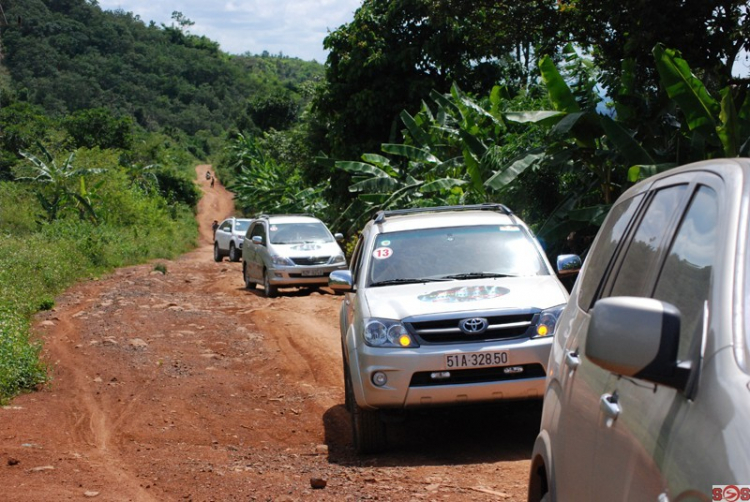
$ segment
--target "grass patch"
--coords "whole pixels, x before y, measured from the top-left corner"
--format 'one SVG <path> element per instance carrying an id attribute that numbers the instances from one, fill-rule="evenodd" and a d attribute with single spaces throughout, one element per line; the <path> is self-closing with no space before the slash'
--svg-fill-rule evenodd
<path id="1" fill-rule="evenodd" d="M 138 200 L 140 211 L 137 224 L 126 225 L 122 221 L 94 223 L 70 218 L 39 225 L 32 231 L 26 221 L 14 220 L 12 228 L 0 220 L 0 402 L 5 402 L 12 397 L 46 382 L 48 378 L 45 366 L 39 359 L 41 348 L 38 342 L 30 339 L 29 330 L 31 317 L 38 311 L 52 309 L 56 296 L 77 281 L 100 276 L 116 268 L 144 262 L 153 259 L 171 259 L 194 247 L 197 236 L 197 226 L 192 209 L 183 205 L 167 205 Z M 3 195 L 14 191 L 6 186 L 0 190 L 0 208 L 8 201 Z"/>

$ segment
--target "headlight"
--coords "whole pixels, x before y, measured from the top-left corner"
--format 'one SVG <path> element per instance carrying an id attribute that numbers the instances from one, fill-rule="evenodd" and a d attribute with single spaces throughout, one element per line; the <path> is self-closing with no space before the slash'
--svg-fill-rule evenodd
<path id="1" fill-rule="evenodd" d="M 343 254 L 341 255 L 333 256 L 330 260 L 330 264 L 334 265 L 339 264 L 346 264 L 346 260 L 344 255 Z"/>
<path id="2" fill-rule="evenodd" d="M 531 338 L 541 338 L 554 336 L 558 319 L 566 304 L 562 304 L 545 310 L 539 313 L 536 319 L 536 324 L 534 328 L 534 332 Z"/>
<path id="3" fill-rule="evenodd" d="M 402 323 L 394 320 L 375 318 L 371 318 L 365 322 L 364 340 L 367 345 L 375 347 L 386 347 L 411 348 L 419 346 Z"/>
<path id="4" fill-rule="evenodd" d="M 295 264 L 290 258 L 274 255 L 272 257 L 271 255 L 271 260 L 274 265 L 281 266 L 295 266 Z"/>

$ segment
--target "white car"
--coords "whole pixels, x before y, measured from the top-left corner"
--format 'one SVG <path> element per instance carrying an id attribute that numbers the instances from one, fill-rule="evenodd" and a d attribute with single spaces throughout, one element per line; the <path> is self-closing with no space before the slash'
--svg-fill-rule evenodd
<path id="1" fill-rule="evenodd" d="M 218 262 L 222 261 L 224 256 L 228 257 L 230 261 L 236 262 L 239 261 L 242 255 L 242 247 L 245 235 L 250 225 L 253 220 L 231 217 L 223 221 L 216 230 L 214 237 L 214 260 Z"/>
<path id="2" fill-rule="evenodd" d="M 354 445 L 359 454 L 377 452 L 386 447 L 386 429 L 382 417 L 390 412 L 414 408 L 515 400 L 542 399 L 546 369 L 556 318 L 569 297 L 527 226 L 506 207 L 498 204 L 381 211 L 365 225 L 353 254 L 349 270 L 331 273 L 329 287 L 345 294 L 340 314 L 340 329 L 343 353 L 346 405 L 351 414 Z"/>

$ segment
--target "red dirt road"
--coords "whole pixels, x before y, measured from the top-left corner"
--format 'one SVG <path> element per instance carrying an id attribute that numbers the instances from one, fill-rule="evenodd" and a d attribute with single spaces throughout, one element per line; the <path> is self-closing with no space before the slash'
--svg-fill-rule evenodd
<path id="1" fill-rule="evenodd" d="M 118 270 L 109 276 L 77 285 L 57 299 L 55 310 L 38 315 L 34 330 L 43 341 L 53 381 L 42 390 L 19 397 L 0 411 L 0 501 L 59 501 L 87 499 L 113 501 L 392 500 L 396 501 L 471 500 L 525 501 L 530 451 L 539 423 L 539 407 L 524 406 L 466 408 L 411 415 L 406 422 L 388 426 L 393 450 L 378 456 L 359 457 L 352 451 L 348 413 L 344 410 L 338 318 L 341 297 L 322 291 L 284 290 L 279 298 L 265 299 L 260 291 L 244 290 L 240 263 L 213 262 L 210 223 L 233 214 L 232 196 L 217 182 L 213 189 L 205 178 L 206 166 L 196 166 L 196 176 L 205 195 L 199 205 L 200 247 L 174 261 L 161 261 L 168 273 L 155 272 L 154 263 Z M 318 478 L 326 487 L 311 488 Z"/>

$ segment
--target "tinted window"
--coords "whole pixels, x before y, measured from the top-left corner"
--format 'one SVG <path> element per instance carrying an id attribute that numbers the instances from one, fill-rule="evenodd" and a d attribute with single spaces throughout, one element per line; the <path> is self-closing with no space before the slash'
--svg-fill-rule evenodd
<path id="1" fill-rule="evenodd" d="M 658 259 L 665 234 L 685 192 L 687 185 L 677 185 L 657 191 L 650 203 L 633 237 L 617 275 L 612 291 L 610 296 L 648 296 L 650 291 L 646 292 L 643 288 L 653 281 L 649 273 Z"/>
<path id="2" fill-rule="evenodd" d="M 370 283 L 406 278 L 436 278 L 471 273 L 491 273 L 512 276 L 523 276 L 546 275 L 548 271 L 531 237 L 521 227 L 514 225 L 484 225 L 480 226 L 412 230 L 379 234 L 371 251 L 372 256 L 369 279 Z"/>
<path id="3" fill-rule="evenodd" d="M 708 297 L 711 274 L 715 260 L 718 216 L 718 199 L 715 190 L 702 186 L 695 194 L 672 245 L 656 286 L 654 298 L 673 304 L 681 311 L 681 334 L 678 357 L 681 361 L 686 358 L 692 341 L 701 330 L 705 302 Z"/>
<path id="4" fill-rule="evenodd" d="M 220 227 L 220 230 L 228 232 L 231 231 L 231 221 L 226 221 L 222 223 Z"/>
<path id="5" fill-rule="evenodd" d="M 251 232 L 251 238 L 257 236 L 263 237 L 265 243 L 265 233 L 264 226 L 262 223 L 258 223 L 253 226 Z"/>
<path id="6" fill-rule="evenodd" d="M 638 195 L 614 206 L 611 211 L 605 224 L 600 231 L 595 249 L 590 252 L 587 258 L 586 270 L 581 282 L 579 306 L 585 310 L 589 309 L 597 289 L 626 230 L 643 196 Z"/>

